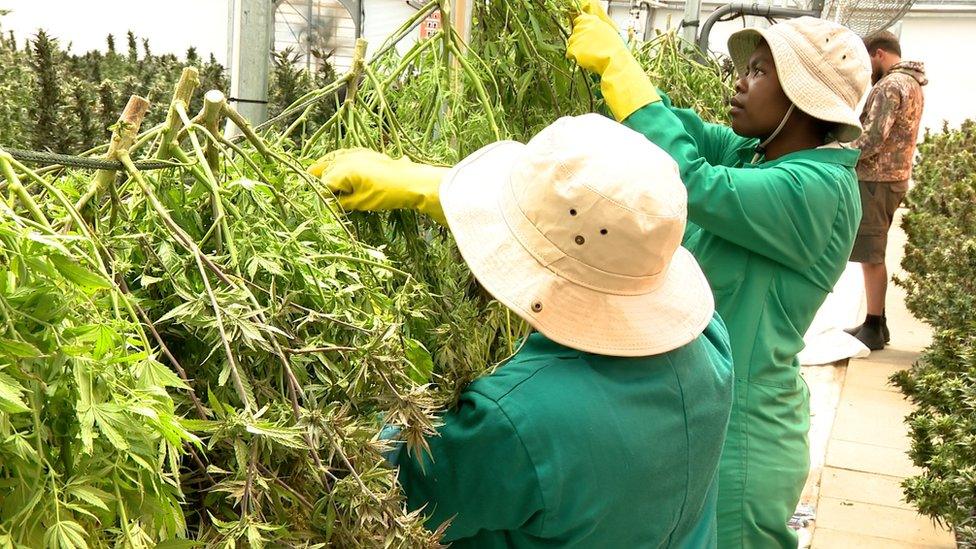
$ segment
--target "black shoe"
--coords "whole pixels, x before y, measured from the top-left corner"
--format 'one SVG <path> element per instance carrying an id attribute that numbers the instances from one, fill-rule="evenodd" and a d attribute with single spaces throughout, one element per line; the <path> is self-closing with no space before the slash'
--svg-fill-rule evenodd
<path id="1" fill-rule="evenodd" d="M 880 350 L 884 349 L 886 342 L 885 342 L 883 326 L 877 326 L 865 324 L 853 335 L 872 351 Z"/>
<path id="2" fill-rule="evenodd" d="M 884 343 L 886 344 L 890 343 L 890 332 L 887 326 L 886 317 L 881 317 L 881 332 L 884 339 Z M 845 329 L 844 332 L 845 332 L 852 336 L 857 337 L 858 332 L 860 332 L 865 325 L 863 322 L 862 324 L 852 328 Z"/>

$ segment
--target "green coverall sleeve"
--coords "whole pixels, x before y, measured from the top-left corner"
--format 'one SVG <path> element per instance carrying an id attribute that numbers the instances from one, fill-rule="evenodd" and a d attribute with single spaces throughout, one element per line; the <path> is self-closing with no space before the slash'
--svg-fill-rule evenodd
<path id="1" fill-rule="evenodd" d="M 739 136 L 729 127 L 722 125 L 704 122 L 694 110 L 674 107 L 666 94 L 659 90 L 658 92 L 661 97 L 661 104 L 669 110 L 676 117 L 690 137 L 694 140 L 702 157 L 711 165 L 733 165 L 737 160 L 738 152 L 745 147 L 749 147 L 755 140 Z"/>
<path id="2" fill-rule="evenodd" d="M 423 455 L 421 463 L 401 449 L 399 479 L 406 495 L 408 508 L 412 511 L 427 506 L 422 512 L 428 516 L 427 525 L 432 530 L 451 520 L 444 538 L 448 542 L 473 536 L 480 530 L 508 530 L 541 528 L 544 507 L 536 469 L 516 430 L 502 408 L 494 401 L 474 391 L 467 391 L 462 395 L 457 408 L 445 414 L 437 436 L 429 437 L 430 455 Z"/>
<path id="3" fill-rule="evenodd" d="M 737 144 L 724 133 L 714 128 L 693 127 L 691 132 L 684 126 L 689 122 L 660 102 L 646 106 L 629 117 L 624 123 L 645 136 L 670 154 L 675 160 L 688 193 L 688 220 L 703 229 L 746 249 L 797 270 L 802 270 L 810 266 L 819 258 L 829 241 L 834 212 L 838 210 L 840 198 L 836 186 L 815 163 L 804 161 L 785 162 L 768 168 L 734 168 L 709 162 L 731 154 L 730 146 Z"/>

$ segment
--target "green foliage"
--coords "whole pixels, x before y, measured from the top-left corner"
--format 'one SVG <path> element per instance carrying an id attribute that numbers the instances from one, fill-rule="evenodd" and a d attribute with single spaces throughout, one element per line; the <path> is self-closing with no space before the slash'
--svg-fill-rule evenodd
<path id="1" fill-rule="evenodd" d="M 29 117 L 35 124 L 31 145 L 37 150 L 65 150 L 68 144 L 68 135 L 60 125 L 64 112 L 63 74 L 59 71 L 61 55 L 56 40 L 52 39 L 43 31 L 39 31 L 29 48 L 29 62 L 35 76 L 34 80 L 35 84 L 32 95 L 37 98 L 28 108 Z"/>
<path id="2" fill-rule="evenodd" d="M 339 78 L 327 71 L 312 77 L 295 69 L 287 51 L 277 57 L 271 101 L 286 114 L 278 126 L 233 143 L 179 118 L 168 150 L 181 166 L 145 173 L 132 170 L 91 198 L 82 224 L 72 205 L 89 189 L 93 174 L 76 169 L 42 176 L 11 160 L 0 184 L 11 198 L 4 204 L 36 231 L 50 224 L 71 252 L 24 264 L 29 277 L 53 276 L 88 300 L 48 313 L 65 330 L 93 314 L 102 329 L 61 334 L 45 328 L 0 333 L 0 354 L 30 361 L 46 372 L 60 365 L 36 338 L 89 338 L 82 352 L 113 356 L 126 350 L 142 367 L 126 383 L 75 377 L 80 368 L 64 368 L 77 394 L 68 412 L 49 422 L 31 379 L 1 362 L 0 425 L 41 415 L 34 425 L 61 444 L 160 465 L 138 483 L 123 474 L 116 491 L 111 474 L 81 481 L 82 490 L 55 485 L 93 515 L 59 512 L 57 494 L 44 494 L 43 529 L 27 531 L 0 515 L 0 543 L 109 546 L 128 532 L 127 544 L 177 543 L 185 537 L 212 546 L 434 547 L 440 534 L 423 529 L 422 515 L 407 513 L 394 474 L 384 463 L 378 432 L 383 423 L 401 426 L 401 435 L 414 450 L 422 450 L 441 409 L 450 406 L 467 383 L 513 354 L 527 327 L 479 288 L 446 231 L 410 212 L 346 215 L 304 168 L 319 156 L 343 147 L 365 146 L 426 162 L 450 164 L 496 139 L 526 139 L 558 117 L 602 109 L 595 82 L 564 57 L 571 5 L 563 1 L 476 2 L 477 28 L 469 49 L 448 29 L 400 56 L 393 50 Z M 138 91 L 158 102 L 152 116 L 162 116 L 180 64 L 170 56 L 155 56 L 130 35 L 128 56 L 113 51 L 70 58 L 70 72 L 65 95 L 77 104 L 98 97 L 97 118 L 114 120 L 129 94 Z M 728 82 L 716 66 L 691 62 L 673 33 L 633 49 L 678 105 L 695 106 L 710 120 L 720 119 Z M 54 455 L 45 469 L 17 469 L 4 477 L 31 486 L 43 474 L 66 482 L 78 465 L 60 461 L 69 454 L 52 445 Z M 151 516 L 125 494 L 149 484 L 169 506 Z M 149 118 L 132 156 L 158 156 L 162 131 Z M 81 142 L 91 124 L 68 105 L 56 122 L 71 125 L 73 138 Z M 158 395 L 155 417 L 133 399 Z M 126 391 L 126 386 L 144 381 L 166 391 Z M 155 439 L 155 462 L 136 452 Z M 175 420 L 180 430 L 155 422 L 162 417 Z M 93 379 L 110 373 L 89 366 Z M 29 248 L 24 257 L 45 257 Z M 124 367 L 109 372 L 124 378 Z"/>
<path id="3" fill-rule="evenodd" d="M 135 546 L 146 546 L 147 538 L 185 536 L 186 530 L 179 473 L 184 444 L 199 441 L 183 426 L 169 391 L 187 387 L 156 358 L 137 321 L 115 307 L 121 298 L 78 239 L 51 233 L 5 209 L 0 215 L 0 454 L 0 538 L 27 547 L 83 547 L 122 543 L 133 538 Z"/>
<path id="4" fill-rule="evenodd" d="M 0 146 L 77 154 L 105 143 L 111 135 L 109 128 L 115 123 L 128 97 L 134 94 L 146 97 L 154 105 L 167 105 L 182 68 L 192 65 L 200 69 L 201 88 L 227 91 L 229 83 L 225 70 L 211 54 L 208 60 L 202 60 L 194 48 L 189 48 L 183 61 L 171 54 L 154 54 L 147 39 L 140 41 L 131 31 L 127 35 L 127 54 L 116 53 L 114 36 L 107 36 L 107 52 L 92 51 L 80 55 L 59 49 L 58 41 L 41 31 L 20 51 L 12 34 L 9 39 L 0 39 Z M 331 66 L 324 60 L 314 75 L 285 63 L 286 53 L 281 53 L 274 72 L 270 100 L 272 115 L 302 95 L 327 84 L 336 78 Z M 312 123 L 321 124 L 334 112 L 336 106 L 322 103 L 312 115 Z M 144 122 L 148 126 L 160 124 L 167 114 L 164 108 L 153 108 Z M 202 107 L 202 96 L 196 96 L 190 106 L 192 112 Z"/>
<path id="5" fill-rule="evenodd" d="M 921 159 L 915 169 L 915 185 L 908 197 L 910 210 L 902 222 L 909 240 L 903 265 L 909 275 L 897 282 L 906 288 L 908 296 L 906 302 L 913 314 L 929 323 L 936 330 L 933 341 L 912 370 L 900 373 L 892 379 L 919 407 L 908 419 L 912 437 L 911 458 L 924 472 L 905 481 L 907 498 L 922 512 L 956 529 L 960 547 L 976 547 L 976 154 L 976 123 L 968 121 L 959 129 L 926 136 L 920 148 Z"/>
<path id="6" fill-rule="evenodd" d="M 29 106 L 33 104 L 34 75 L 30 68 L 26 52 L 19 50 L 12 35 L 8 40 L 0 38 L 0 144 L 12 147 L 29 147 L 32 133 L 24 130 L 30 126 Z"/>
<path id="7" fill-rule="evenodd" d="M 290 48 L 286 49 L 272 54 L 272 69 L 269 87 L 269 111 L 272 115 L 281 112 L 312 90 L 324 88 L 337 79 L 334 70 L 324 56 L 318 57 L 319 68 L 313 73 L 299 65 L 301 54 Z M 320 127 L 335 113 L 337 106 L 335 101 L 322 101 L 317 103 L 306 118 L 304 124 L 306 130 Z M 284 123 L 289 125 L 298 120 L 300 114 L 297 113 L 285 119 Z"/>

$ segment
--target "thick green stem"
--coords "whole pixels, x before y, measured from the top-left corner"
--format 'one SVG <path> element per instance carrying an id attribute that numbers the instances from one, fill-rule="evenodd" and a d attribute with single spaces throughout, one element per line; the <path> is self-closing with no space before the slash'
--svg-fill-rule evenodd
<path id="1" fill-rule="evenodd" d="M 129 531 L 128 519 L 123 498 L 120 491 L 118 479 L 114 479 L 115 497 L 116 495 L 117 500 L 120 522 L 124 533 L 128 548 L 132 549 L 136 547 Z"/>
<path id="2" fill-rule="evenodd" d="M 204 97 L 204 106 L 200 116 L 203 125 L 214 137 L 220 133 L 219 126 L 223 108 L 226 103 L 226 99 L 223 93 L 218 90 L 209 90 Z M 206 153 L 206 159 L 211 171 L 217 171 L 219 164 L 220 152 L 215 143 L 211 141 L 207 146 Z"/>
<path id="3" fill-rule="evenodd" d="M 196 88 L 199 84 L 199 71 L 193 67 L 188 67 L 183 69 L 182 75 L 175 88 L 173 99 L 169 109 L 160 145 L 156 155 L 156 159 L 165 160 L 171 156 L 171 148 L 176 147 L 176 139 L 182 125 L 179 114 L 176 109 L 176 104 L 183 104 L 184 110 L 189 103 Z"/>
<path id="4" fill-rule="evenodd" d="M 212 170 L 205 153 L 199 142 L 193 129 L 192 124 L 182 104 L 176 104 L 175 107 L 180 117 L 188 129 L 188 133 L 194 150 L 201 164 L 211 195 L 211 199 L 214 218 L 214 223 L 219 224 L 223 237 L 223 241 L 227 246 L 232 265 L 238 265 L 238 257 L 236 245 L 225 216 L 222 205 L 219 184 Z M 218 249 L 222 240 L 218 237 Z"/>
<path id="5" fill-rule="evenodd" d="M 141 96 L 132 95 L 116 124 L 104 160 L 117 160 L 118 150 L 128 150 L 134 145 L 143 120 L 150 107 L 150 102 Z M 116 170 L 98 170 L 90 183 L 86 192 L 74 205 L 75 210 L 82 211 L 88 202 L 102 192 L 109 186 L 114 184 L 117 174 Z M 69 230 L 73 221 L 69 218 L 63 222 L 65 231 Z"/>
<path id="6" fill-rule="evenodd" d="M 454 90 L 454 73 L 452 65 L 451 52 L 451 37 L 453 34 L 453 27 L 452 0 L 439 0 L 439 4 L 441 12 L 441 25 L 443 34 L 442 39 L 443 56 L 446 61 L 445 68 L 447 72 L 445 76 L 449 89 Z"/>
<path id="7" fill-rule="evenodd" d="M 130 175 L 136 182 L 146 197 L 153 209 L 176 239 L 178 243 L 193 255 L 202 279 L 208 297 L 215 314 L 215 320 L 230 370 L 230 374 L 236 391 L 244 406 L 246 411 L 251 411 L 256 405 L 245 388 L 223 322 L 222 311 L 211 286 L 202 252 L 191 238 L 173 219 L 148 184 L 140 171 L 136 168 L 128 154 L 124 151 L 118 155 Z"/>
<path id="8" fill-rule="evenodd" d="M 229 105 L 225 104 L 223 110 L 223 114 L 229 118 L 241 131 L 247 139 L 265 158 L 269 157 L 269 151 L 264 141 L 257 135 L 248 121 L 234 109 Z"/>
<path id="9" fill-rule="evenodd" d="M 19 199 L 30 212 L 36 221 L 45 227 L 53 230 L 50 223 L 32 196 L 27 192 L 13 168 L 11 161 L 14 159 L 5 151 L 0 148 L 0 169 L 7 181 L 11 193 Z"/>
<path id="10" fill-rule="evenodd" d="M 475 88 L 478 97 L 484 109 L 490 125 L 497 141 L 502 139 L 502 135 L 494 115 L 494 108 L 489 98 L 486 90 L 480 78 L 465 58 L 456 45 L 452 40 L 450 46 L 461 66 L 464 71 L 471 80 Z"/>
<path id="11" fill-rule="evenodd" d="M 364 71 L 364 57 L 367 46 L 367 42 L 363 39 L 358 39 L 356 45 L 352 61 L 352 66 L 349 72 L 350 81 L 345 103 L 350 106 L 355 104 L 361 79 Z"/>

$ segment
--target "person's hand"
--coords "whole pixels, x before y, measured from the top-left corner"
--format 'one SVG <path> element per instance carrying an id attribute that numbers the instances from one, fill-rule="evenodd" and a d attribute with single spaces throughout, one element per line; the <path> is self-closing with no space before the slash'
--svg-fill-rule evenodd
<path id="1" fill-rule="evenodd" d="M 310 174 L 320 179 L 324 185 L 336 195 L 341 206 L 346 210 L 375 211 L 399 209 L 414 209 L 429 216 L 442 225 L 447 225 L 439 199 L 439 186 L 448 169 L 415 163 L 406 158 L 394 159 L 382 153 L 362 148 L 336 150 L 321 158 L 308 169 Z"/>
<path id="2" fill-rule="evenodd" d="M 606 24 L 599 16 L 584 12 L 574 18 L 573 29 L 567 45 L 567 57 L 575 61 L 581 68 L 602 76 L 607 68 L 614 59 L 623 56 L 630 56 L 630 53 L 615 27 Z"/>
<path id="3" fill-rule="evenodd" d="M 577 62 L 580 67 L 601 76 L 601 90 L 609 108 L 618 121 L 623 121 L 636 111 L 646 105 L 661 100 L 641 66 L 637 62 L 615 28 L 609 25 L 597 15 L 584 12 L 575 18 L 572 34 L 567 45 L 567 57 Z"/>

